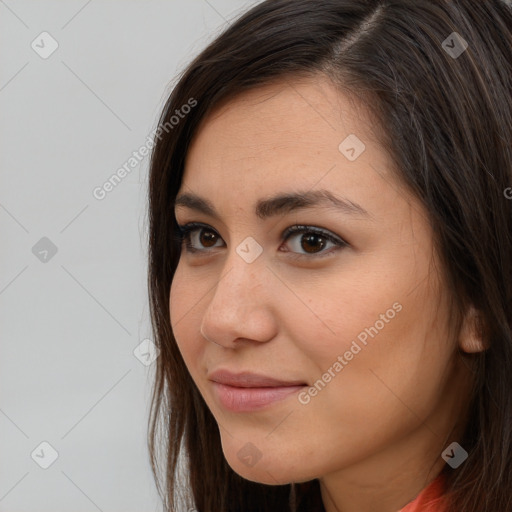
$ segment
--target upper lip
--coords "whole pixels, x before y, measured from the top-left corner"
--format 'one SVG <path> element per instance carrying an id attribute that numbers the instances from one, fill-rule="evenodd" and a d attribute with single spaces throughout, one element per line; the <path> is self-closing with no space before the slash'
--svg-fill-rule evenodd
<path id="1" fill-rule="evenodd" d="M 306 385 L 304 381 L 294 380 L 286 381 L 246 371 L 238 373 L 233 373 L 227 370 L 218 370 L 208 374 L 208 379 L 218 383 L 235 387 L 244 387 L 248 388 L 253 387 L 284 387 L 302 385 Z"/>

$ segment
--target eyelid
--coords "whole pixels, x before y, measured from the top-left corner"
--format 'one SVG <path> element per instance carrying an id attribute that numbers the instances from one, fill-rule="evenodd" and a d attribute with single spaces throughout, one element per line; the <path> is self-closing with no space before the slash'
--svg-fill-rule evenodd
<path id="1" fill-rule="evenodd" d="M 285 243 L 291 235 L 299 233 L 311 233 L 319 235 L 335 245 L 335 251 L 351 246 L 344 239 L 328 230 L 317 226 L 301 224 L 295 224 L 285 229 L 281 236 Z M 210 230 L 222 238 L 215 229 L 205 223 L 197 222 L 189 222 L 182 225 L 177 223 L 178 231 L 175 237 L 180 244 L 187 240 L 187 248 L 188 252 L 205 254 L 211 251 L 212 248 L 208 249 L 197 249 L 190 246 L 189 234 L 197 229 L 205 228 Z M 302 254 L 287 250 L 287 252 L 297 259 L 317 259 L 331 255 L 333 251 L 321 251 L 317 253 Z"/>
<path id="2" fill-rule="evenodd" d="M 285 230 L 282 235 L 283 239 L 288 239 L 289 235 L 296 233 L 310 232 L 321 235 L 332 242 L 336 244 L 348 246 L 349 244 L 339 236 L 326 229 L 310 225 L 298 224 L 294 224 Z"/>

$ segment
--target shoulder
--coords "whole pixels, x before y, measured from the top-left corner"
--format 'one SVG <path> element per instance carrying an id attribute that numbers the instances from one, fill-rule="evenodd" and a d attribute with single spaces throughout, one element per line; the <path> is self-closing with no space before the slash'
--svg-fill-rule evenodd
<path id="1" fill-rule="evenodd" d="M 423 489 L 417 497 L 403 508 L 397 512 L 443 512 L 442 503 L 442 499 L 444 492 L 444 479 L 442 475 L 439 475 L 436 479 L 431 482 L 427 487 Z"/>

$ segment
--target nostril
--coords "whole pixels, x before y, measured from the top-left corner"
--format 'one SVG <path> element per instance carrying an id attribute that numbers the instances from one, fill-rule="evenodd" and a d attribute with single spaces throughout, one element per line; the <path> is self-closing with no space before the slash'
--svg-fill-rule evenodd
<path id="1" fill-rule="evenodd" d="M 200 330 L 200 334 L 207 340 L 213 343 L 204 333 L 203 331 L 203 327 L 201 325 Z"/>

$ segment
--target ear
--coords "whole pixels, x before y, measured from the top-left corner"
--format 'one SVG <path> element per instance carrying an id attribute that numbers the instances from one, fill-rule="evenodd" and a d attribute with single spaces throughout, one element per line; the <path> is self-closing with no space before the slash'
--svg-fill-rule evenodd
<path id="1" fill-rule="evenodd" d="M 483 338 L 483 320 L 480 312 L 471 304 L 467 312 L 462 325 L 458 343 L 461 350 L 466 353 L 476 353 L 484 351 L 488 348 Z"/>

